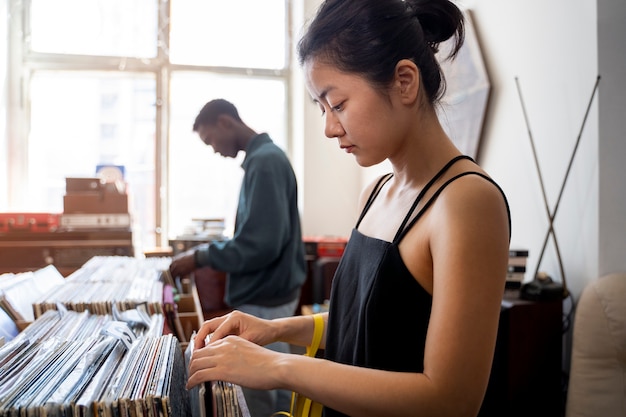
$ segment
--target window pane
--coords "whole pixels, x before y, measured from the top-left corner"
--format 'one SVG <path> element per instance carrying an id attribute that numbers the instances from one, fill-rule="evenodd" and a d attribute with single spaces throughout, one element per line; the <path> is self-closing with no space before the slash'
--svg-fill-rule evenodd
<path id="1" fill-rule="evenodd" d="M 6 1 L 0 1 L 0 18 L 3 20 L 0 23 L 0 33 L 3 34 L 5 41 L 0 42 L 0 80 L 2 80 L 0 87 L 0 95 L 3 99 L 0 102 L 0 150 L 9 150 L 6 132 L 7 132 L 7 99 L 7 76 L 8 46 L 8 18 L 7 5 Z M 8 197 L 8 170 L 10 169 L 8 157 L 8 152 L 4 151 L 0 151 L 0 211 L 7 211 L 9 206 Z"/>
<path id="2" fill-rule="evenodd" d="M 206 102 L 216 98 L 223 98 L 232 102 L 238 109 L 242 120 L 258 133 L 267 132 L 280 147 L 286 149 L 286 118 L 285 85 L 284 80 L 250 78 L 252 77 L 210 75 L 205 73 L 177 73 L 172 74 L 170 115 L 169 174 L 169 224 L 170 238 L 182 235 L 193 218 L 225 218 L 227 231 L 232 231 L 241 179 L 243 174 L 240 164 L 243 160 L 242 152 L 236 159 L 226 158 L 214 153 L 211 147 L 204 144 L 192 129 L 193 123 L 199 111 Z"/>
<path id="3" fill-rule="evenodd" d="M 158 23 L 157 0 L 54 0 L 32 0 L 31 11 L 31 48 L 35 51 L 41 52 L 106 56 L 117 56 L 150 58 L 156 56 L 157 46 L 157 27 Z"/>
<path id="4" fill-rule="evenodd" d="M 251 68 L 281 69 L 285 67 L 286 41 L 286 21 L 285 0 L 240 0 L 236 1 L 200 0 L 171 0 L 170 48 L 170 60 L 175 63 L 182 64 Z"/>
<path id="5" fill-rule="evenodd" d="M 29 143 L 28 211 L 62 212 L 66 177 L 95 177 L 97 165 L 124 165 L 125 179 L 129 188 L 130 211 L 133 216 L 133 230 L 138 252 L 143 247 L 154 247 L 156 243 L 154 231 L 155 219 L 155 80 L 153 74 L 123 74 L 42 71 L 35 74 L 31 84 L 31 129 Z"/>

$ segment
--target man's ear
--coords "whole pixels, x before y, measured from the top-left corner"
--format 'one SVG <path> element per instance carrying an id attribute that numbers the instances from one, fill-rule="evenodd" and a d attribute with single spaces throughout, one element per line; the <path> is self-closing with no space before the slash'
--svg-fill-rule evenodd
<path id="1" fill-rule="evenodd" d="M 233 125 L 233 119 L 229 116 L 225 114 L 221 114 L 217 116 L 216 125 L 223 128 L 231 128 Z"/>
<path id="2" fill-rule="evenodd" d="M 394 85 L 399 94 L 401 101 L 405 104 L 413 104 L 417 99 L 420 86 L 420 75 L 419 70 L 413 61 L 406 59 L 402 59 L 397 64 L 395 70 L 395 76 Z"/>

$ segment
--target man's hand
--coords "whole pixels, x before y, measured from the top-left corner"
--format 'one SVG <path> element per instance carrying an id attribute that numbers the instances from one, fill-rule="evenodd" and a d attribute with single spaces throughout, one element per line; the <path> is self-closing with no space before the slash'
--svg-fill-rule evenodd
<path id="1" fill-rule="evenodd" d="M 195 256 L 195 250 L 192 249 L 185 252 L 181 253 L 173 258 L 169 268 L 172 277 L 181 277 L 186 275 L 190 273 L 196 269 Z"/>

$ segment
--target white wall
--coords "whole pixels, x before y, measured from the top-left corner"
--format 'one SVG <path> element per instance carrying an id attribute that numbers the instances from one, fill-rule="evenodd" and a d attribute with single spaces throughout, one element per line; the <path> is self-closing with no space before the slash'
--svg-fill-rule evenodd
<path id="1" fill-rule="evenodd" d="M 507 194 L 511 208 L 513 228 L 511 245 L 531 250 L 526 281 L 531 279 L 537 267 L 558 281 L 562 280 L 555 244 L 551 234 L 540 265 L 539 256 L 550 225 L 515 79 L 518 79 L 538 157 L 549 209 L 553 213 L 575 147 L 598 74 L 598 3 L 594 0 L 466 0 L 458 4 L 471 10 L 492 86 L 478 161 L 500 184 Z M 604 118 L 615 121 L 607 128 L 607 138 L 600 139 L 599 106 L 607 92 L 615 91 L 616 82 L 624 86 L 624 2 L 620 0 L 600 0 L 605 9 L 600 33 L 616 45 L 607 46 L 607 59 L 603 72 L 613 67 L 614 77 L 602 76 L 599 92 L 594 95 L 589 115 L 580 138 L 554 222 L 554 228 L 569 290 L 576 298 L 585 284 L 604 272 L 626 268 L 624 253 L 626 236 L 626 193 L 622 192 L 626 172 L 619 161 L 626 155 L 625 142 L 618 132 L 624 132 L 625 94 L 622 86 L 603 107 L 603 125 L 610 125 Z M 322 120 L 310 102 L 305 105 L 304 186 L 304 229 L 307 234 L 347 234 L 354 224 L 356 202 L 362 185 L 385 168 L 363 169 L 340 152 L 333 140 L 323 139 Z M 306 0 L 306 11 L 308 17 L 320 1 Z M 621 53 L 612 53 L 610 48 L 621 48 Z"/>
<path id="2" fill-rule="evenodd" d="M 554 212 L 598 74 L 596 22 L 596 2 L 592 0 L 551 0 L 520 0 L 503 2 L 498 0 L 469 0 L 465 2 L 472 11 L 492 83 L 492 95 L 487 117 L 479 162 L 498 181 L 507 194 L 511 206 L 513 229 L 511 245 L 530 249 L 527 280 L 532 278 L 537 267 L 557 280 L 562 280 L 557 254 L 557 247 L 551 234 L 540 265 L 539 258 L 549 228 L 548 211 Z M 598 98 L 596 94 L 565 184 L 554 222 L 554 230 L 568 286 L 574 294 L 598 274 Z M 530 141 L 532 134 L 548 203 L 546 207 Z M 517 76 L 528 119 L 527 126 L 516 82 Z"/>

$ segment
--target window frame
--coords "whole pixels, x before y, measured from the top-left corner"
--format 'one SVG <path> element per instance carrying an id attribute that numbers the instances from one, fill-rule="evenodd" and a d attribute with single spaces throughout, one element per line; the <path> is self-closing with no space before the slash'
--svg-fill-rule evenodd
<path id="1" fill-rule="evenodd" d="M 7 100 L 7 170 L 6 199 L 8 212 L 13 207 L 26 205 L 24 192 L 28 179 L 28 141 L 30 130 L 30 81 L 34 73 L 41 70 L 130 72 L 153 73 L 156 81 L 155 156 L 155 233 L 157 246 L 168 246 L 168 182 L 169 162 L 168 153 L 169 143 L 170 81 L 173 74 L 178 71 L 235 75 L 250 77 L 275 78 L 283 81 L 285 85 L 286 121 L 286 131 L 291 133 L 293 115 L 291 95 L 292 82 L 291 75 L 292 11 L 291 0 L 285 0 L 285 67 L 279 70 L 271 69 L 185 65 L 170 63 L 165 51 L 169 50 L 170 0 L 153 0 L 158 2 L 158 25 L 157 44 L 162 46 L 157 48 L 157 56 L 153 59 L 125 57 L 69 55 L 35 52 L 30 49 L 30 0 L 8 0 L 8 25 Z M 294 146 L 292 136 L 288 134 L 286 138 L 287 154 L 292 158 Z"/>

